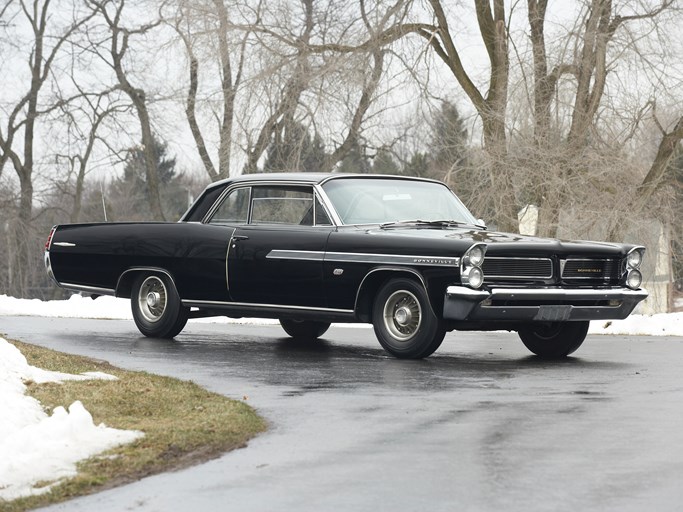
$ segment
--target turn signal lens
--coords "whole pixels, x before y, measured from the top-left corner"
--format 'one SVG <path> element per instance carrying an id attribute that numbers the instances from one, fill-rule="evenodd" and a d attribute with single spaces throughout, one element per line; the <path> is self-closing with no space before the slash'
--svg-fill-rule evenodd
<path id="1" fill-rule="evenodd" d="M 632 289 L 638 289 L 642 283 L 642 275 L 640 271 L 634 269 L 629 271 L 626 281 L 627 286 Z"/>

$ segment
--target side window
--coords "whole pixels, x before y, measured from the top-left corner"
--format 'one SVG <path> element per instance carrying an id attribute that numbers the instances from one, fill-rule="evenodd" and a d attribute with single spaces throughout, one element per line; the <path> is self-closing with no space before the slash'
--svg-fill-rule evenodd
<path id="1" fill-rule="evenodd" d="M 247 223 L 250 192 L 250 188 L 245 187 L 232 190 L 225 198 L 214 214 L 209 222 L 213 224 L 218 224 L 222 223 L 231 224 L 240 224 Z"/>
<path id="2" fill-rule="evenodd" d="M 331 226 L 332 223 L 328 215 L 320 202 L 318 197 L 316 195 L 315 202 L 315 225 L 322 226 Z"/>
<path id="3" fill-rule="evenodd" d="M 313 192 L 311 188 L 305 187 L 266 186 L 253 188 L 251 224 L 280 224 L 313 225 Z"/>

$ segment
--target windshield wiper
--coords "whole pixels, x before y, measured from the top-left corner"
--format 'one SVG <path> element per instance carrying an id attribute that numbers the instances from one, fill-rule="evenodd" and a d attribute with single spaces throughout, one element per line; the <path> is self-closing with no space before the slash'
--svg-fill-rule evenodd
<path id="1" fill-rule="evenodd" d="M 472 225 L 469 223 L 460 221 L 452 220 L 427 220 L 416 219 L 412 220 L 402 220 L 387 222 L 380 224 L 380 228 L 385 228 L 400 225 L 434 226 L 440 227 L 444 227 L 464 225 Z"/>

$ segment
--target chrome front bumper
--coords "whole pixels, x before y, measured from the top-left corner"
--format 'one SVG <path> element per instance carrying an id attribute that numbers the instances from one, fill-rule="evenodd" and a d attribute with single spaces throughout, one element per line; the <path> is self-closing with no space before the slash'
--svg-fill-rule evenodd
<path id="1" fill-rule="evenodd" d="M 493 288 L 489 290 L 476 290 L 459 286 L 449 286 L 446 291 L 444 303 L 443 317 L 447 320 L 466 321 L 559 321 L 586 320 L 624 319 L 632 312 L 636 305 L 649 295 L 645 289 L 633 290 L 626 288 L 583 289 L 543 288 Z"/>

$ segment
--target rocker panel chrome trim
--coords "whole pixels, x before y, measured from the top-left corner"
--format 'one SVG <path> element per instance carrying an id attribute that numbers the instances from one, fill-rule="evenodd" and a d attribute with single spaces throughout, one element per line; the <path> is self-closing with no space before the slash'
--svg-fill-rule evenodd
<path id="1" fill-rule="evenodd" d="M 58 281 L 59 286 L 63 288 L 84 292 L 92 294 L 106 295 L 110 295 L 115 296 L 115 290 L 106 288 L 96 287 L 91 286 L 81 285 L 70 283 L 59 283 Z"/>
<path id="2" fill-rule="evenodd" d="M 260 308 L 268 310 L 273 309 L 284 309 L 296 311 L 312 311 L 336 313 L 353 314 L 354 310 L 303 306 L 287 305 L 273 304 L 251 303 L 237 302 L 215 301 L 188 299 L 180 299 L 184 306 L 195 306 L 199 305 L 208 306 L 223 306 L 239 308 Z"/>

